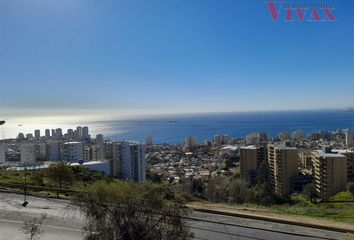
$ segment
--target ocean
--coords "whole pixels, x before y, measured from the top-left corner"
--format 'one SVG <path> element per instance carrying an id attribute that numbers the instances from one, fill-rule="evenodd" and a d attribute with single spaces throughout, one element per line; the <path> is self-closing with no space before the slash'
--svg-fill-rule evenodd
<path id="1" fill-rule="evenodd" d="M 354 130 L 354 112 L 348 112 L 337 110 L 321 111 L 288 111 L 266 112 L 215 113 L 202 114 L 169 115 L 157 117 L 141 118 L 111 121 L 90 121 L 88 120 L 62 123 L 58 122 L 35 123 L 28 123 L 22 126 L 14 125 L 18 123 L 9 124 L 5 129 L 6 137 L 15 137 L 18 132 L 32 132 L 36 129 L 40 129 L 43 136 L 45 128 L 52 128 L 61 127 L 64 134 L 67 128 L 74 128 L 78 125 L 88 125 L 91 134 L 93 138 L 97 133 L 102 133 L 106 139 L 117 140 L 145 141 L 146 136 L 151 136 L 154 143 L 168 143 L 173 144 L 182 142 L 186 136 L 196 136 L 199 142 L 206 140 L 212 140 L 213 136 L 219 134 L 223 134 L 232 137 L 243 137 L 252 132 L 266 132 L 272 137 L 276 136 L 279 132 L 288 131 L 302 130 L 307 134 L 322 130 L 329 131 L 333 131 L 337 129 L 349 129 Z"/>

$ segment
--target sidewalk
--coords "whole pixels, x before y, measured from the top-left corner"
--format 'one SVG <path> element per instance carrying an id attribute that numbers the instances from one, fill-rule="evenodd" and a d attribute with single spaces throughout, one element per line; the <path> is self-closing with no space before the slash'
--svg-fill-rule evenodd
<path id="1" fill-rule="evenodd" d="M 280 223 L 295 225 L 306 227 L 321 229 L 327 230 L 354 234 L 354 227 L 352 224 L 346 223 L 337 222 L 326 219 L 320 218 L 315 218 L 306 216 L 290 215 L 286 215 L 273 213 L 260 210 L 262 209 L 249 208 L 237 209 L 230 207 L 225 206 L 221 206 L 217 204 L 202 203 L 196 202 L 191 203 L 186 205 L 196 211 L 217 214 L 230 216 L 247 218 L 266 221 L 270 221 Z"/>

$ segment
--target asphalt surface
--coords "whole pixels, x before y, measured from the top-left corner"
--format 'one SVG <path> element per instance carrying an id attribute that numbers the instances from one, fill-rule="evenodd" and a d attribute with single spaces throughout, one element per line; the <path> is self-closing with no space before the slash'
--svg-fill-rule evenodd
<path id="1" fill-rule="evenodd" d="M 29 204 L 26 208 L 22 207 L 23 197 L 22 195 L 0 192 L 0 240 L 24 240 L 24 235 L 20 230 L 24 221 L 40 216 L 40 214 L 47 214 L 47 218 L 43 226 L 44 233 L 42 239 L 59 240 L 67 239 L 70 240 L 82 239 L 82 234 L 81 229 L 84 223 L 84 218 L 76 211 L 71 208 L 67 201 L 63 200 L 32 197 L 28 197 Z M 312 239 L 316 240 L 327 239 L 345 239 L 347 234 L 329 231 L 264 221 L 213 214 L 206 213 L 194 212 L 187 221 L 195 235 L 195 239 L 204 240 L 248 240 L 252 239 L 261 240 L 289 240 Z"/>

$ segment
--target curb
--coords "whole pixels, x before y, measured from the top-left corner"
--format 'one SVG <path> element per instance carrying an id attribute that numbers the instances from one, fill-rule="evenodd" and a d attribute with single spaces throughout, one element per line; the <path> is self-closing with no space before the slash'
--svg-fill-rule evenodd
<path id="1" fill-rule="evenodd" d="M 305 227 L 313 228 L 338 232 L 354 234 L 354 230 L 353 229 L 349 229 L 337 227 L 307 223 L 291 221 L 282 219 L 278 219 L 271 217 L 262 216 L 245 214 L 232 212 L 216 210 L 203 208 L 193 207 L 189 207 L 194 210 L 192 211 L 202 212 L 206 213 L 223 215 L 227 216 L 245 218 L 258 220 L 267 221 L 285 224 L 300 226 Z"/>

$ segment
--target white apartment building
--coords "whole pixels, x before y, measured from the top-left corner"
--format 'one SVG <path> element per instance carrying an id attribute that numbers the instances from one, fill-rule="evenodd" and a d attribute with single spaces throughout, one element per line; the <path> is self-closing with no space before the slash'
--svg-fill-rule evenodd
<path id="1" fill-rule="evenodd" d="M 34 131 L 34 135 L 37 141 L 38 140 L 39 140 L 41 136 L 40 134 L 40 130 L 38 129 Z"/>
<path id="2" fill-rule="evenodd" d="M 35 152 L 35 145 L 30 143 L 24 143 L 19 146 L 20 151 L 21 163 L 34 163 L 36 161 Z"/>
<path id="3" fill-rule="evenodd" d="M 2 164 L 6 162 L 6 147 L 4 145 L 0 145 L 0 164 Z"/>
<path id="4" fill-rule="evenodd" d="M 305 136 L 304 132 L 302 130 L 299 130 L 292 132 L 292 139 L 297 140 L 303 139 Z"/>
<path id="5" fill-rule="evenodd" d="M 97 146 L 85 146 L 84 149 L 84 156 L 85 162 L 94 161 L 100 161 L 100 150 L 99 146 L 95 145 Z"/>
<path id="6" fill-rule="evenodd" d="M 84 160 L 84 146 L 83 142 L 67 142 L 60 145 L 60 158 L 62 161 L 71 162 L 71 163 L 76 162 L 83 162 Z"/>
<path id="7" fill-rule="evenodd" d="M 52 141 L 47 143 L 47 148 L 48 160 L 51 161 L 60 161 L 60 142 L 56 141 Z"/>
<path id="8" fill-rule="evenodd" d="M 227 144 L 230 139 L 229 136 L 225 135 L 215 135 L 214 137 L 214 141 L 213 141 L 215 145 L 219 145 L 217 146 Z"/>
<path id="9" fill-rule="evenodd" d="M 346 146 L 352 146 L 354 143 L 354 132 L 348 131 L 346 132 L 345 133 L 345 142 Z"/>
<path id="10" fill-rule="evenodd" d="M 146 165 L 145 152 L 144 145 L 138 143 L 128 142 L 113 142 L 113 158 L 111 162 L 111 175 L 122 179 L 127 180 L 138 182 L 142 182 L 142 181 L 146 180 Z"/>
<path id="11" fill-rule="evenodd" d="M 89 139 L 90 135 L 89 137 L 89 130 L 87 126 L 84 126 L 82 129 L 82 138 L 85 139 Z"/>
<path id="12" fill-rule="evenodd" d="M 45 129 L 45 136 L 48 140 L 50 137 L 50 130 L 49 129 Z"/>

